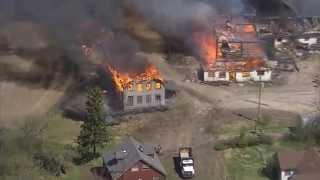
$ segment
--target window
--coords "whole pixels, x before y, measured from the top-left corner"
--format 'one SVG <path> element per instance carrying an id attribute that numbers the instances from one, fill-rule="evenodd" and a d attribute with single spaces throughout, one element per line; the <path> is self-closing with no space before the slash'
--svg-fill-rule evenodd
<path id="1" fill-rule="evenodd" d="M 133 106 L 133 98 L 135 97 L 131 96 L 128 96 L 127 101 L 127 105 L 129 106 Z"/>
<path id="2" fill-rule="evenodd" d="M 135 172 L 139 171 L 139 168 L 137 167 L 132 167 L 131 170 L 131 172 Z"/>
<path id="3" fill-rule="evenodd" d="M 219 72 L 219 78 L 226 78 L 226 73 L 224 72 Z"/>
<path id="4" fill-rule="evenodd" d="M 161 95 L 155 95 L 155 99 L 157 104 L 161 104 Z"/>
<path id="5" fill-rule="evenodd" d="M 250 77 L 250 72 L 242 72 L 242 77 Z"/>
<path id="6" fill-rule="evenodd" d="M 142 84 L 137 84 L 137 91 L 143 91 L 143 88 Z"/>
<path id="7" fill-rule="evenodd" d="M 144 164 L 142 166 L 142 170 L 149 170 L 150 168 L 148 165 Z"/>
<path id="8" fill-rule="evenodd" d="M 262 70 L 258 70 L 260 71 L 257 71 L 257 75 L 259 76 L 263 76 L 265 73 L 266 72 Z"/>
<path id="9" fill-rule="evenodd" d="M 142 104 L 143 99 L 142 96 L 137 96 L 137 104 Z"/>
<path id="10" fill-rule="evenodd" d="M 152 87 L 151 83 L 147 83 L 146 85 L 146 89 L 149 90 L 153 89 L 152 88 Z"/>
<path id="11" fill-rule="evenodd" d="M 157 82 L 155 85 L 156 89 L 161 89 L 161 83 Z"/>
<path id="12" fill-rule="evenodd" d="M 292 171 L 285 171 L 285 176 L 290 176 L 294 173 Z"/>
<path id="13" fill-rule="evenodd" d="M 211 71 L 208 72 L 208 77 L 215 77 L 215 72 Z"/>
<path id="14" fill-rule="evenodd" d="M 146 95 L 146 102 L 147 104 L 151 104 L 151 95 Z"/>

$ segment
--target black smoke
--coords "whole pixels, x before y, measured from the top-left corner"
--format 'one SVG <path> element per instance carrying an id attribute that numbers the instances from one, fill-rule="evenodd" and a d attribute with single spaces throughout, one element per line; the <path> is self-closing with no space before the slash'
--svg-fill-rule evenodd
<path id="1" fill-rule="evenodd" d="M 113 27 L 121 22 L 121 8 L 120 1 L 116 0 L 69 0 L 65 1 L 57 0 L 1 0 L 0 3 L 0 23 L 3 23 L 13 21 L 32 21 L 40 23 L 48 26 L 57 33 L 61 35 L 65 34 L 72 33 L 77 30 L 78 25 L 82 23 L 84 20 L 91 19 L 97 19 L 101 21 L 106 27 Z"/>

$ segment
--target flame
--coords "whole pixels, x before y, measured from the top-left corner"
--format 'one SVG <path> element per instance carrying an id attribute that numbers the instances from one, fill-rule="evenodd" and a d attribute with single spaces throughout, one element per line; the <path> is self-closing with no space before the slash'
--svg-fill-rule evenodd
<path id="1" fill-rule="evenodd" d="M 193 40 L 197 45 L 199 49 L 201 58 L 203 58 L 207 64 L 214 64 L 215 62 L 217 53 L 216 40 L 213 34 L 209 32 L 205 33 L 201 32 L 195 32 L 193 35 Z"/>
<path id="2" fill-rule="evenodd" d="M 243 32 L 246 33 L 252 33 L 256 32 L 254 25 L 250 24 L 246 24 L 248 25 L 244 25 L 243 28 Z"/>
<path id="3" fill-rule="evenodd" d="M 248 69 L 252 69 L 257 67 L 261 67 L 265 65 L 265 61 L 264 61 L 261 59 L 256 59 L 255 58 L 247 60 L 244 66 L 244 67 Z"/>
<path id="4" fill-rule="evenodd" d="M 149 65 L 145 70 L 145 71 L 139 74 L 131 74 L 124 72 L 120 72 L 110 65 L 108 65 L 108 69 L 112 75 L 113 80 L 117 88 L 120 92 L 123 92 L 126 87 L 129 87 L 130 89 L 130 85 L 132 81 L 146 81 L 159 80 L 163 81 L 163 79 L 160 73 L 156 67 L 152 65 Z"/>

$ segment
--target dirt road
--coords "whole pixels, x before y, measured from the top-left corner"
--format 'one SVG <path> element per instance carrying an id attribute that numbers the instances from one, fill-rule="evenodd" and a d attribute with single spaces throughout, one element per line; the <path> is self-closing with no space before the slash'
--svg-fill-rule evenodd
<path id="1" fill-rule="evenodd" d="M 176 155 L 179 146 L 193 146 L 195 159 L 197 175 L 194 179 L 199 180 L 222 180 L 227 174 L 224 164 L 223 157 L 217 152 L 213 150 L 215 140 L 212 131 L 224 124 L 230 121 L 237 121 L 242 120 L 234 114 L 238 113 L 247 113 L 254 118 L 257 107 L 258 85 L 253 83 L 251 84 L 232 84 L 229 86 L 223 86 L 217 87 L 195 83 L 185 82 L 183 75 L 167 64 L 163 57 L 158 54 L 147 55 L 149 60 L 159 68 L 165 79 L 175 81 L 180 91 L 175 100 L 176 104 L 173 108 L 166 112 L 160 112 L 138 115 L 133 117 L 142 120 L 145 125 L 134 134 L 145 142 L 161 144 L 164 152 L 163 161 L 167 161 Z M 302 68 L 300 73 L 295 72 L 288 74 L 284 74 L 285 80 L 280 81 L 273 84 L 265 84 L 262 95 L 262 105 L 264 113 L 273 118 L 279 117 L 279 113 L 289 119 L 294 117 L 295 113 L 310 111 L 314 110 L 315 89 L 312 86 L 312 78 L 319 67 L 316 61 L 307 61 L 297 64 Z M 180 179 L 172 169 L 174 169 L 173 164 L 169 164 L 167 168 L 171 175 L 169 179 Z"/>
<path id="2" fill-rule="evenodd" d="M 312 60 L 298 63 L 301 71 L 299 72 L 293 72 L 287 75 L 288 76 L 286 80 L 282 80 L 281 85 L 266 84 L 263 89 L 262 100 L 263 107 L 269 109 L 273 109 L 296 112 L 302 112 L 315 110 L 314 106 L 316 97 L 315 89 L 312 82 L 314 75 L 320 71 L 319 60 Z M 199 83 L 192 83 L 183 81 L 183 77 L 168 65 L 162 56 L 158 54 L 149 55 L 149 60 L 159 68 L 165 77 L 165 79 L 170 79 L 175 81 L 181 88 L 192 92 L 196 95 L 204 98 L 218 105 L 219 107 L 228 109 L 249 108 L 257 108 L 258 88 L 258 84 L 254 85 L 232 84 L 229 86 L 223 86 L 219 87 L 197 84 Z"/>

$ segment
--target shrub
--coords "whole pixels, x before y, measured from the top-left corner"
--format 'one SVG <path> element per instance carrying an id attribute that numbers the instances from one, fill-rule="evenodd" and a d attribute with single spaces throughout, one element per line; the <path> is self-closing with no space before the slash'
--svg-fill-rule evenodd
<path id="1" fill-rule="evenodd" d="M 214 149 L 218 151 L 221 150 L 225 150 L 231 148 L 242 148 L 259 145 L 263 144 L 266 145 L 271 145 L 273 142 L 271 137 L 263 134 L 252 134 L 249 133 L 245 134 L 241 134 L 241 135 L 227 140 L 223 140 L 217 141 L 216 145 L 215 145 Z"/>
<path id="2" fill-rule="evenodd" d="M 259 139 L 259 144 L 272 145 L 273 144 L 273 140 L 270 136 L 264 135 L 260 135 L 258 139 Z"/>
<path id="3" fill-rule="evenodd" d="M 42 153 L 38 153 L 34 155 L 34 159 L 36 164 L 39 168 L 43 169 L 52 175 L 57 176 L 61 176 L 59 175 L 65 174 L 65 168 L 62 162 L 56 158 L 51 156 L 50 154 Z"/>
<path id="4" fill-rule="evenodd" d="M 267 177 L 271 179 L 278 179 L 278 165 L 276 157 L 276 155 L 272 156 L 269 160 L 268 159 L 264 167 L 262 168 L 261 173 L 262 175 Z"/>
<path id="5" fill-rule="evenodd" d="M 290 139 L 296 141 L 308 142 L 312 144 L 316 144 L 320 145 L 320 117 L 314 120 L 310 120 L 310 122 L 302 122 L 302 120 L 298 119 L 295 126 L 290 129 L 291 130 L 289 136 Z"/>
<path id="6" fill-rule="evenodd" d="M 221 141 L 219 141 L 215 144 L 214 149 L 218 151 L 225 150 L 229 148 L 226 143 L 227 142 Z"/>

